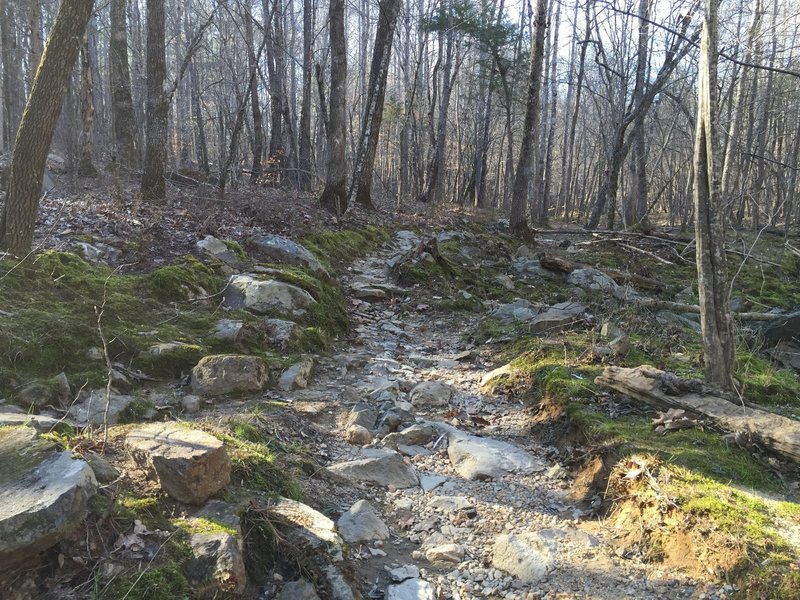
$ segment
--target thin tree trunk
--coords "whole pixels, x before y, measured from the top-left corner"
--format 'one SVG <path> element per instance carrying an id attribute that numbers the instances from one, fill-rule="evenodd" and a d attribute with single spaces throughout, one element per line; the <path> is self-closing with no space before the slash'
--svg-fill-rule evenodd
<path id="1" fill-rule="evenodd" d="M 312 155 L 311 122 L 312 57 L 313 31 L 313 14 L 311 0 L 303 0 L 303 45 L 302 100 L 299 139 L 298 181 L 300 190 L 310 190 L 312 182 Z"/>
<path id="2" fill-rule="evenodd" d="M 255 184 L 259 182 L 262 172 L 263 140 L 262 115 L 260 109 L 257 80 L 258 64 L 260 55 L 256 58 L 253 31 L 253 18 L 248 9 L 245 16 L 246 22 L 245 26 L 246 40 L 248 48 L 248 68 L 252 82 L 248 86 L 253 120 L 253 129 L 252 162 L 250 183 Z M 262 41 L 261 48 L 265 45 Z"/>
<path id="3" fill-rule="evenodd" d="M 338 216 L 342 215 L 347 208 L 345 136 L 346 132 L 346 95 L 347 61 L 345 38 L 344 0 L 331 0 L 329 10 L 329 30 L 331 53 L 331 74 L 329 119 L 326 184 L 320 199 L 322 207 Z"/>
<path id="4" fill-rule="evenodd" d="M 26 107 L 18 132 L 11 163 L 7 197 L 0 222 L 0 246 L 19 256 L 25 256 L 31 249 L 42 181 L 46 160 L 73 66 L 81 46 L 74 42 L 82 38 L 93 7 L 93 0 L 62 0 L 51 31 Z"/>
<path id="5" fill-rule="evenodd" d="M 698 97 L 697 124 L 693 162 L 695 173 L 694 187 L 696 256 L 698 278 L 699 304 L 701 308 L 701 334 L 703 342 L 706 380 L 725 391 L 733 390 L 733 370 L 735 353 L 732 323 L 728 302 L 729 285 L 726 279 L 723 214 L 720 193 L 720 183 L 716 161 L 717 155 L 717 80 L 718 0 L 706 0 L 700 63 L 698 71 Z"/>
<path id="6" fill-rule="evenodd" d="M 93 163 L 94 140 L 93 135 L 93 126 L 95 109 L 93 87 L 92 72 L 88 42 L 88 35 L 84 34 L 83 41 L 80 53 L 81 57 L 81 102 L 82 124 L 79 143 L 78 175 L 85 177 L 96 177 L 98 173 Z"/>
<path id="7" fill-rule="evenodd" d="M 546 0 L 537 0 L 534 17 L 534 31 L 529 70 L 526 109 L 521 144 L 513 187 L 510 221 L 510 230 L 517 235 L 529 235 L 528 221 L 526 212 L 529 186 L 532 166 L 531 151 L 533 144 L 533 139 L 539 125 L 541 109 L 541 89 L 544 61 L 544 42 L 546 25 L 547 4 Z"/>
<path id="8" fill-rule="evenodd" d="M 368 208 L 373 208 L 371 193 L 374 166 L 382 119 L 387 79 L 395 28 L 401 5 L 401 0 L 383 0 L 379 5 L 379 18 L 372 58 L 362 128 L 348 200 L 351 204 L 355 201 Z"/>
<path id="9" fill-rule="evenodd" d="M 164 0 L 146 0 L 147 20 L 147 42 L 146 46 L 147 82 L 146 139 L 144 169 L 141 184 L 142 199 L 148 202 L 166 203 L 165 175 L 167 150 L 167 135 L 169 102 L 164 90 L 166 76 L 165 37 L 165 13 Z"/>
<path id="10" fill-rule="evenodd" d="M 136 137 L 136 124 L 131 89 L 131 82 L 128 57 L 128 43 L 126 17 L 126 0 L 111 0 L 111 33 L 109 43 L 109 63 L 112 111 L 112 125 L 117 164 L 131 171 L 138 170 L 140 162 Z"/>

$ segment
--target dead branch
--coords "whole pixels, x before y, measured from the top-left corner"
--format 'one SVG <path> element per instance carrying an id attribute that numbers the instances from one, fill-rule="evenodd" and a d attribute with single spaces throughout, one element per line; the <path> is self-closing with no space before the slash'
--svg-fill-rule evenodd
<path id="1" fill-rule="evenodd" d="M 631 300 L 642 306 L 656 310 L 666 310 L 684 313 L 700 314 L 700 307 L 697 305 L 680 303 L 676 302 L 647 298 L 633 299 Z M 779 314 L 755 312 L 734 312 L 733 316 L 742 321 L 778 321 L 789 317 L 785 314 Z"/>

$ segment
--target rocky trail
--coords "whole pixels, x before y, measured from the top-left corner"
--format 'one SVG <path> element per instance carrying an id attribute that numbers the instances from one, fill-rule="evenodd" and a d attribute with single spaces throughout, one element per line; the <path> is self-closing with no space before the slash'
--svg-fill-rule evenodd
<path id="1" fill-rule="evenodd" d="M 569 497 L 570 477 L 559 464 L 558 449 L 540 445 L 528 434 L 530 409 L 503 396 L 483 394 L 480 383 L 490 368 L 481 362 L 481 350 L 463 340 L 479 317 L 463 313 L 441 314 L 415 300 L 413 291 L 400 289 L 389 279 L 387 265 L 392 257 L 413 247 L 420 240 L 409 232 L 400 232 L 378 252 L 350 267 L 346 281 L 357 337 L 335 357 L 322 360 L 309 388 L 287 394 L 296 409 L 318 411 L 315 427 L 329 439 L 324 450 L 332 464 L 329 469 L 354 483 L 343 498 L 336 498 L 336 506 L 344 515 L 338 522 L 357 573 L 373 597 L 400 600 L 496 598 L 716 598 L 716 588 L 632 557 L 619 557 L 611 544 L 616 532 L 590 517 L 591 507 L 579 506 Z M 316 401 L 334 396 L 339 400 L 320 405 Z"/>
<path id="2" fill-rule="evenodd" d="M 264 265 L 245 261 L 241 248 L 207 236 L 196 248 L 224 265 L 227 283 L 219 294 L 199 293 L 210 314 L 198 325 L 215 340 L 207 347 L 176 341 L 146 342 L 132 361 L 167 375 L 133 390 L 126 376 L 144 375 L 130 365 L 115 363 L 108 389 L 78 390 L 74 402 L 66 375 L 20 387 L 20 397 L 49 399 L 35 415 L 3 401 L 0 411 L 0 562 L 15 567 L 0 575 L 0 597 L 16 600 L 107 598 L 149 600 L 187 597 L 329 600 L 590 599 L 724 599 L 738 591 L 709 555 L 741 543 L 721 527 L 701 517 L 715 508 L 708 498 L 728 494 L 738 520 L 749 518 L 737 502 L 757 507 L 767 537 L 780 527 L 788 557 L 796 552 L 800 531 L 794 503 L 754 505 L 755 500 L 706 480 L 693 497 L 700 509 L 690 519 L 663 489 L 682 472 L 657 473 L 658 458 L 635 459 L 618 478 L 646 488 L 626 518 L 616 518 L 609 505 L 626 498 L 626 487 L 602 490 L 611 475 L 597 471 L 598 481 L 580 483 L 582 462 L 601 462 L 599 451 L 559 439 L 565 432 L 543 417 L 538 397 L 520 397 L 495 382 L 508 374 L 508 365 L 498 368 L 498 349 L 514 340 L 473 335 L 487 321 L 520 327 L 542 347 L 553 340 L 566 357 L 567 343 L 558 333 L 573 332 L 592 371 L 557 366 L 568 384 L 589 385 L 600 365 L 631 350 L 629 337 L 608 324 L 601 329 L 605 345 L 594 343 L 598 329 L 586 306 L 618 305 L 641 295 L 595 268 L 551 272 L 523 245 L 513 258 L 501 245 L 481 259 L 477 245 L 492 243 L 466 232 L 444 231 L 435 238 L 400 230 L 375 250 L 345 267 L 338 285 L 311 251 L 290 239 L 272 235 L 257 238 Z M 614 427 L 620 413 L 646 416 L 637 434 L 644 450 L 631 446 L 627 451 L 680 457 L 701 446 L 702 462 L 733 459 L 715 468 L 737 468 L 745 458 L 742 449 L 717 448 L 718 434 L 668 438 L 655 435 L 644 411 L 620 407 L 610 394 L 593 388 L 583 398 L 592 405 L 587 414 Z M 320 339 L 311 324 L 327 286 L 342 285 L 351 332 L 327 353 L 314 352 Z M 454 269 L 455 262 L 440 260 L 437 239 L 464 268 L 459 277 L 490 262 L 482 302 L 467 291 L 408 282 L 415 268 Z M 661 414 L 663 431 L 698 425 L 684 414 Z M 299 330 L 314 334 L 304 353 L 286 349 Z M 131 423 L 111 426 L 107 445 L 91 432 L 132 414 Z M 649 542 L 646 533 L 680 531 L 674 540 Z M 537 305 L 516 296 L 530 289 L 547 302 Z M 268 363 L 261 349 L 266 342 L 280 349 Z M 677 326 L 691 329 L 697 322 L 675 315 Z M 724 540 L 705 545 L 708 532 Z M 77 265 L 74 255 L 52 255 Z M 671 438 L 684 445 L 672 453 Z M 491 296 L 499 285 L 509 293 Z"/>

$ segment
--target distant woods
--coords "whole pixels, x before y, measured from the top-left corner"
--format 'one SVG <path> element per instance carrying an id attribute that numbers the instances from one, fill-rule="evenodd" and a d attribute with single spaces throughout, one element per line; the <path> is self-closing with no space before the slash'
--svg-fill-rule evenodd
<path id="1" fill-rule="evenodd" d="M 369 0 L 318 2 L 314 0 L 112 0 L 95 4 L 72 63 L 51 150 L 65 158 L 71 171 L 86 177 L 107 169 L 139 182 L 143 200 L 164 203 L 169 176 L 216 183 L 219 197 L 228 189 L 252 185 L 283 187 L 315 193 L 332 212 L 342 213 L 353 204 L 402 207 L 416 201 L 513 212 L 514 226 L 543 225 L 556 218 L 594 226 L 648 228 L 653 221 L 688 228 L 693 222 L 693 145 L 696 128 L 698 56 L 704 6 L 688 0 L 627 0 L 614 4 L 599 0 L 417 0 Z M 718 154 L 714 165 L 724 220 L 735 225 L 788 227 L 797 222 L 800 157 L 800 10 L 789 0 L 734 0 L 720 4 L 719 67 L 716 114 Z M 0 0 L 0 150 L 9 158 L 41 58 L 53 31 L 58 0 Z"/>

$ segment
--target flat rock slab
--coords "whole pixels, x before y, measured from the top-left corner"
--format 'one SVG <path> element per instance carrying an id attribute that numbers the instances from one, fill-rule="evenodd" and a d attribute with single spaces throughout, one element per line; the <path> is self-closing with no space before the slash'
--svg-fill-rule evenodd
<path id="1" fill-rule="evenodd" d="M 34 555 L 56 544 L 85 519 L 89 499 L 94 495 L 97 485 L 93 472 L 85 461 L 75 459 L 70 451 L 57 452 L 52 444 L 36 438 L 36 432 L 28 427 L 0 427 L 0 563 L 4 568 Z"/>
<path id="2" fill-rule="evenodd" d="M 522 532 L 524 533 L 501 534 L 496 538 L 493 549 L 492 563 L 494 567 L 512 575 L 525 583 L 537 583 L 546 577 L 549 570 L 553 568 L 555 560 L 555 552 L 553 541 L 534 532 Z"/>
<path id="3" fill-rule="evenodd" d="M 387 486 L 391 485 L 397 488 L 405 488 L 417 486 L 419 481 L 415 471 L 412 467 L 405 463 L 400 454 L 390 450 L 374 449 L 362 450 L 362 458 L 332 465 L 328 467 L 329 471 L 350 480 L 376 484 L 382 486 Z"/>
<path id="4" fill-rule="evenodd" d="M 271 312 L 298 313 L 304 311 L 315 301 L 311 295 L 303 289 L 288 283 L 273 279 L 260 279 L 250 275 L 243 274 L 231 276 L 223 296 L 225 308 L 234 309 L 247 309 L 253 312 L 262 314 Z"/>
<path id="5" fill-rule="evenodd" d="M 57 430 L 61 427 L 66 428 L 70 426 L 69 422 L 42 415 L 33 415 L 24 413 L 0 412 L 0 428 L 5 427 L 13 427 L 26 425 L 41 433 Z"/>
<path id="6" fill-rule="evenodd" d="M 236 392 L 241 393 L 261 391 L 269 385 L 269 367 L 266 361 L 260 357 L 240 355 L 213 355 L 202 358 L 198 364 L 192 369 L 191 384 L 193 391 L 198 394 L 213 396 L 223 395 Z"/>
<path id="7" fill-rule="evenodd" d="M 196 243 L 196 248 L 211 257 L 221 261 L 226 264 L 232 266 L 238 265 L 241 261 L 240 257 L 230 248 L 224 242 L 213 236 L 209 235 Z"/>
<path id="8" fill-rule="evenodd" d="M 272 234 L 266 234 L 250 238 L 246 243 L 247 248 L 256 256 L 276 263 L 302 266 L 315 273 L 327 275 L 326 271 L 316 256 L 305 247 L 289 238 Z"/>
<path id="9" fill-rule="evenodd" d="M 410 391 L 410 400 L 414 406 L 424 407 L 428 406 L 435 407 L 447 406 L 452 398 L 455 391 L 453 387 L 443 382 L 437 381 L 426 381 L 418 384 Z"/>
<path id="10" fill-rule="evenodd" d="M 189 504 L 201 504 L 228 484 L 230 480 L 231 463 L 222 441 L 202 431 L 186 428 L 173 423 L 155 423 L 131 431 L 127 436 L 125 442 L 134 460 L 151 478 L 156 479 L 167 493 L 176 500 Z"/>
<path id="11" fill-rule="evenodd" d="M 304 579 L 287 583 L 286 583 L 277 597 L 276 600 L 320 600 L 314 586 L 308 581 Z"/>
<path id="12" fill-rule="evenodd" d="M 91 391 L 83 401 L 71 407 L 68 414 L 79 426 L 92 425 L 102 425 L 106 422 L 109 426 L 118 423 L 120 418 L 129 406 L 135 400 L 135 396 L 112 393 L 107 401 L 105 388 Z M 108 410 L 105 409 L 108 402 Z"/>
<path id="13" fill-rule="evenodd" d="M 280 515 L 295 526 L 301 535 L 311 542 L 313 546 L 318 547 L 322 541 L 340 548 L 343 541 L 336 531 L 336 525 L 331 519 L 307 505 L 297 501 L 281 497 L 269 510 Z"/>
<path id="14" fill-rule="evenodd" d="M 543 463 L 525 451 L 510 443 L 495 439 L 451 433 L 449 437 L 448 455 L 453 466 L 458 474 L 466 479 L 475 480 L 482 480 L 496 478 L 512 473 L 527 474 L 545 470 Z"/>

